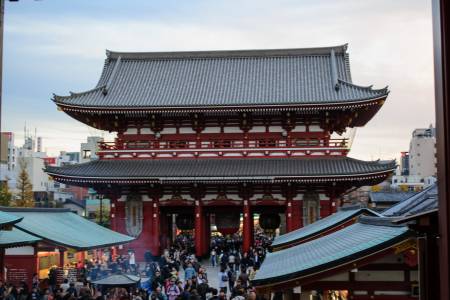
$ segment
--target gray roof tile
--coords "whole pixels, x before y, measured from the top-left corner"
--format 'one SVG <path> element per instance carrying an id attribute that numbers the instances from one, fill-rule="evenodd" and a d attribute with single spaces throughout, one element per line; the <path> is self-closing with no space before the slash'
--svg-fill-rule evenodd
<path id="1" fill-rule="evenodd" d="M 175 178 L 193 180 L 205 178 L 210 179 L 275 179 L 286 176 L 301 177 L 354 176 L 389 172 L 395 169 L 395 161 L 363 161 L 345 157 L 336 157 L 320 158 L 309 157 L 305 158 L 265 158 L 259 159 L 255 158 L 237 159 L 211 159 L 143 160 L 99 160 L 81 164 L 58 167 L 47 166 L 46 171 L 51 175 L 67 176 L 76 178 L 125 179 L 163 179 Z"/>
<path id="2" fill-rule="evenodd" d="M 418 193 L 402 201 L 386 210 L 381 213 L 387 217 L 404 217 L 426 212 L 433 210 L 438 208 L 438 188 L 437 184 L 434 184 L 429 187 Z"/>
<path id="3" fill-rule="evenodd" d="M 376 203 L 382 202 L 395 203 L 400 202 L 417 194 L 417 192 L 370 192 L 369 195 L 370 201 Z"/>
<path id="4" fill-rule="evenodd" d="M 55 96 L 54 100 L 59 104 L 101 108 L 130 108 L 207 107 L 242 105 L 248 106 L 263 105 L 344 103 L 385 97 L 388 92 L 386 88 L 377 90 L 352 84 L 347 53 L 346 45 L 336 47 L 301 49 L 226 51 L 135 53 L 108 52 L 103 72 L 96 88 L 82 93 L 73 93 L 68 97 Z M 335 59 L 331 59 L 333 50 Z M 339 89 L 334 89 L 337 82 Z"/>

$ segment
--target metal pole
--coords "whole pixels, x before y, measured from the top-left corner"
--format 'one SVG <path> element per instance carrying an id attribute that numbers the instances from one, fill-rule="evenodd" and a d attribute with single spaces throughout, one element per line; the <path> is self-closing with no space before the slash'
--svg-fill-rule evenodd
<path id="1" fill-rule="evenodd" d="M 3 56 L 3 42 L 4 22 L 4 0 L 0 0 L 0 133 L 1 131 L 2 110 L 2 86 Z M 0 137 L 1 139 L 1 134 Z"/>

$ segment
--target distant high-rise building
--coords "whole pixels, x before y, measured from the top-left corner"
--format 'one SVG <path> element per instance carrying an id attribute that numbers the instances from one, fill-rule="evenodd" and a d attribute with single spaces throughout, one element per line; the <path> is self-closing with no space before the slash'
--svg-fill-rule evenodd
<path id="1" fill-rule="evenodd" d="M 42 152 L 42 137 L 37 137 L 37 152 Z"/>
<path id="2" fill-rule="evenodd" d="M 420 177 L 436 176 L 437 172 L 436 163 L 436 139 L 435 128 L 431 127 L 424 129 L 416 129 L 413 131 L 412 138 L 410 142 L 409 157 L 409 175 L 416 175 Z"/>
<path id="3" fill-rule="evenodd" d="M 436 181 L 437 170 L 436 165 L 436 138 L 435 129 L 430 124 L 430 128 L 422 128 L 414 130 L 411 137 L 409 152 L 401 152 L 400 163 L 400 167 L 396 174 L 392 178 L 392 182 L 391 187 L 397 189 L 401 189 L 405 191 L 418 191 L 425 187 L 434 184 Z"/>
<path id="4" fill-rule="evenodd" d="M 401 152 L 400 163 L 400 175 L 405 176 L 409 175 L 409 152 Z"/>

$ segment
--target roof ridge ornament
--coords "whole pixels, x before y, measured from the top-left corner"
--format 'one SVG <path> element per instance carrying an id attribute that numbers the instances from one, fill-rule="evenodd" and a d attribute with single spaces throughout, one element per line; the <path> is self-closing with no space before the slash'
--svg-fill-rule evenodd
<path id="1" fill-rule="evenodd" d="M 338 78 L 337 67 L 335 52 L 335 51 L 332 47 L 330 54 L 331 72 L 331 77 L 333 86 L 334 84 L 334 88 L 337 92 L 340 88 L 340 86 Z"/>

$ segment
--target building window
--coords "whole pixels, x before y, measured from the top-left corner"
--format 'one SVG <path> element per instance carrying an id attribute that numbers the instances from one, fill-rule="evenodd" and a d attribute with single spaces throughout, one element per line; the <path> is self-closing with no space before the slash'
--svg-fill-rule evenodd
<path id="1" fill-rule="evenodd" d="M 88 159 L 91 158 L 91 150 L 83 150 L 83 157 L 84 159 Z"/>

